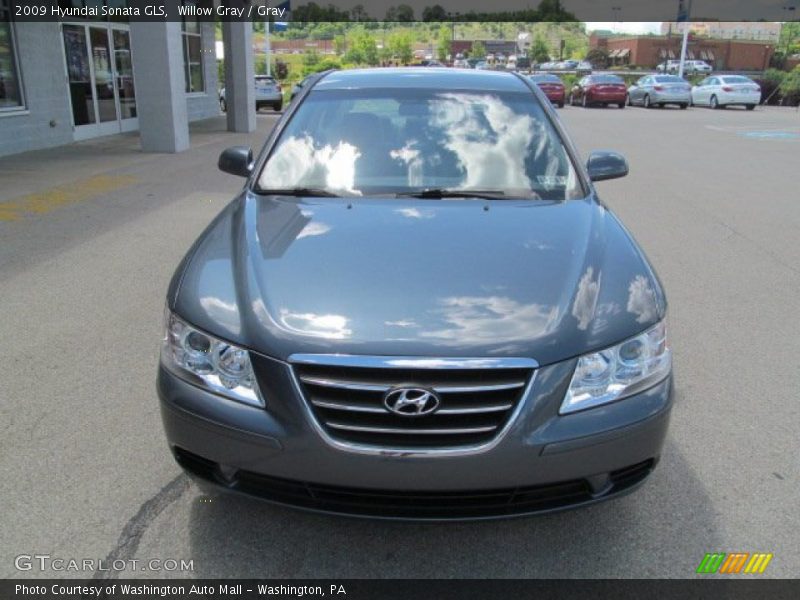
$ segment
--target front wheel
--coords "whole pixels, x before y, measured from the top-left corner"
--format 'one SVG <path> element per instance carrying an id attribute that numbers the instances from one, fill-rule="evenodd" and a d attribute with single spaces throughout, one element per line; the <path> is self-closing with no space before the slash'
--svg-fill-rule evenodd
<path id="1" fill-rule="evenodd" d="M 649 95 L 645 95 L 643 101 L 643 106 L 648 109 L 652 108 L 652 107 Z"/>
<path id="2" fill-rule="evenodd" d="M 716 96 L 712 95 L 710 99 L 709 104 L 710 108 L 715 109 L 719 109 L 720 107 Z"/>
<path id="3" fill-rule="evenodd" d="M 563 101 L 561 101 L 557 103 L 558 108 L 564 108 L 565 104 L 565 102 Z"/>
<path id="4" fill-rule="evenodd" d="M 569 106 L 575 106 L 574 97 L 574 96 L 571 92 L 568 99 Z"/>
<path id="5" fill-rule="evenodd" d="M 750 104 L 746 105 L 746 110 L 751 111 L 755 109 L 755 104 Z"/>
<path id="6" fill-rule="evenodd" d="M 282 102 L 278 102 L 273 105 L 273 110 L 276 112 L 280 112 L 282 109 Z"/>
<path id="7" fill-rule="evenodd" d="M 588 106 L 587 96 L 585 93 L 582 98 L 582 106 L 585 108 L 589 107 Z"/>
<path id="8" fill-rule="evenodd" d="M 624 102 L 619 102 L 618 105 L 619 109 L 624 109 L 626 105 Z"/>
<path id="9" fill-rule="evenodd" d="M 220 106 L 220 110 L 223 112 L 226 112 L 227 108 L 225 99 L 223 97 L 219 102 Z"/>
<path id="10" fill-rule="evenodd" d="M 683 110 L 687 109 L 688 105 L 687 103 L 681 103 L 679 106 L 681 110 Z"/>
<path id="11" fill-rule="evenodd" d="M 632 100 L 629 94 L 628 94 L 626 98 L 627 104 L 629 106 L 633 106 Z"/>

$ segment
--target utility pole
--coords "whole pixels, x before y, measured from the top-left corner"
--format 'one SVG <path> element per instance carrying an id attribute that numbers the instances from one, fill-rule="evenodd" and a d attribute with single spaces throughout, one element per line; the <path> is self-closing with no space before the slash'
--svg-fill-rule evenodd
<path id="1" fill-rule="evenodd" d="M 678 21 L 683 23 L 683 28 L 684 26 L 678 76 L 683 78 L 684 70 L 684 66 L 687 48 L 690 25 L 690 17 L 692 0 L 680 0 L 679 2 Z"/>

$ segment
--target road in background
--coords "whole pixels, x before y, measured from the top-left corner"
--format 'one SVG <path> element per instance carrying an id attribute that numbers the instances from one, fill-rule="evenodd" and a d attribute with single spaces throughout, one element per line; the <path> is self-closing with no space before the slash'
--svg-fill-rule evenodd
<path id="1" fill-rule="evenodd" d="M 261 142 L 276 118 L 259 116 L 259 133 L 249 136 L 225 134 L 218 121 L 193 132 L 193 149 L 180 155 L 143 155 L 136 150 L 136 136 L 124 136 L 0 160 L 0 362 L 7 372 L 0 380 L 0 466 L 4 501 L 0 576 L 53 576 L 53 572 L 16 572 L 15 555 L 41 553 L 67 558 L 192 559 L 197 577 L 689 577 L 707 551 L 773 552 L 766 576 L 795 577 L 800 570 L 798 428 L 800 421 L 797 315 L 800 310 L 800 204 L 797 193 L 800 123 L 796 110 L 671 110 L 567 108 L 559 112 L 585 158 L 591 149 L 615 149 L 629 157 L 630 177 L 597 185 L 603 199 L 620 216 L 652 260 L 668 292 L 671 343 L 675 351 L 676 404 L 664 456 L 650 480 L 635 494 L 590 508 L 541 517 L 479 523 L 443 524 L 388 523 L 309 514 L 239 498 L 202 496 L 173 463 L 163 437 L 154 386 L 165 291 L 174 268 L 196 236 L 242 184 L 215 169 L 217 155 L 226 145 Z M 171 573 L 125 572 L 124 576 L 163 576 Z"/>

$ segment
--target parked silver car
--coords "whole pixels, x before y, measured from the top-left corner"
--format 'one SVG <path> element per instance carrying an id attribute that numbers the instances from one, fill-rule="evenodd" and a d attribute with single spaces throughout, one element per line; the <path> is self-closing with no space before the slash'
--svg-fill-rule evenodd
<path id="1" fill-rule="evenodd" d="M 280 84 L 272 77 L 258 74 L 255 78 L 255 87 L 256 109 L 258 111 L 263 107 L 268 106 L 277 111 L 282 110 L 283 104 L 283 93 Z M 222 88 L 219 93 L 219 98 L 220 108 L 224 113 L 227 109 L 226 89 Z"/>
<path id="2" fill-rule="evenodd" d="M 640 105 L 649 108 L 654 106 L 663 107 L 668 104 L 678 105 L 682 109 L 686 109 L 691 102 L 691 89 L 689 83 L 680 77 L 673 75 L 648 75 L 641 78 L 628 88 L 628 106 Z"/>

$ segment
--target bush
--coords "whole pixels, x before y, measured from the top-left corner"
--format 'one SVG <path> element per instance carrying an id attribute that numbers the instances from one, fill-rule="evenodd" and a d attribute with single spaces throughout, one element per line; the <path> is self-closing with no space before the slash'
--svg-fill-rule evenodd
<path id="1" fill-rule="evenodd" d="M 785 78 L 786 74 L 782 71 L 778 69 L 772 68 L 764 72 L 763 76 L 754 78 L 761 88 L 762 92 L 761 99 L 764 103 L 775 105 L 779 103 L 781 96 L 779 89 L 781 84 Z"/>
<path id="2" fill-rule="evenodd" d="M 781 94 L 783 95 L 782 104 L 787 104 L 793 106 L 800 104 L 800 65 L 797 65 L 790 73 L 786 74 L 779 87 Z"/>

